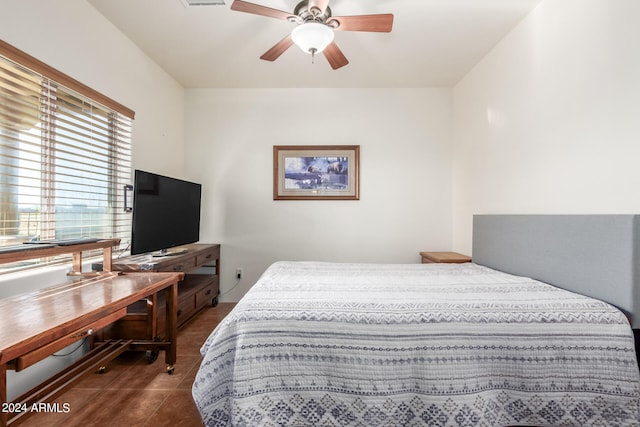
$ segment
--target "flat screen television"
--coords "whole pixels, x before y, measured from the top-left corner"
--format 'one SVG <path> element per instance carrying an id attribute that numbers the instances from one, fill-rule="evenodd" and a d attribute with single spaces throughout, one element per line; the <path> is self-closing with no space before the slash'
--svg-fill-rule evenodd
<path id="1" fill-rule="evenodd" d="M 133 194 L 133 211 L 131 241 L 131 254 L 151 253 L 156 256 L 175 255 L 187 250 L 178 246 L 199 241 L 201 197 L 201 184 L 190 182 L 139 170 L 135 170 Z"/>

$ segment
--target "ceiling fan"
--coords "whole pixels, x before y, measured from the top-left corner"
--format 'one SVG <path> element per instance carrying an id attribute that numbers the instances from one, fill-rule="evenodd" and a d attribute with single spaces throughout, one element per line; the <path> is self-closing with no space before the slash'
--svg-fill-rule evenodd
<path id="1" fill-rule="evenodd" d="M 262 60 L 274 61 L 284 52 L 294 44 L 298 45 L 303 51 L 312 55 L 312 61 L 316 53 L 323 53 L 334 70 L 350 63 L 334 41 L 334 31 L 390 32 L 393 24 L 393 14 L 384 14 L 345 16 L 332 16 L 331 10 L 328 5 L 329 0 L 302 0 L 291 13 L 248 2 L 243 0 L 235 0 L 231 6 L 232 10 L 255 14 L 288 21 L 298 24 L 291 33 L 286 36 L 260 57 Z"/>

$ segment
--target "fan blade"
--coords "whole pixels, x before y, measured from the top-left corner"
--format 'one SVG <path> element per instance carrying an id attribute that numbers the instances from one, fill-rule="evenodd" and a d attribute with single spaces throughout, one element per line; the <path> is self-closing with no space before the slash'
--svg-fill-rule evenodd
<path id="1" fill-rule="evenodd" d="M 267 7 L 255 4 L 241 0 L 235 0 L 231 6 L 231 10 L 239 11 L 249 13 L 270 17 L 278 19 L 289 20 L 296 19 L 297 17 L 290 13 Z"/>
<path id="2" fill-rule="evenodd" d="M 308 3 L 308 10 L 311 11 L 314 9 L 318 9 L 320 15 L 324 14 L 329 2 L 329 0 L 309 0 Z"/>
<path id="3" fill-rule="evenodd" d="M 335 70 L 339 68 L 348 64 L 349 62 L 335 42 L 333 42 L 325 48 L 323 52 L 328 61 L 333 69 Z"/>
<path id="4" fill-rule="evenodd" d="M 377 14 L 375 15 L 360 15 L 354 16 L 332 17 L 327 20 L 326 24 L 334 28 L 334 30 L 347 31 L 387 32 L 391 32 L 393 23 L 393 14 Z"/>
<path id="5" fill-rule="evenodd" d="M 290 33 L 280 41 L 273 46 L 273 47 L 263 54 L 260 58 L 261 59 L 269 61 L 274 61 L 286 50 L 293 45 Z"/>

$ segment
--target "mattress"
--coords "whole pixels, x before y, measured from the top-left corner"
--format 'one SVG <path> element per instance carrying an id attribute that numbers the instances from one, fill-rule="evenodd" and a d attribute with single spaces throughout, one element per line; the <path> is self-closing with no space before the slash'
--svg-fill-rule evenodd
<path id="1" fill-rule="evenodd" d="M 527 278 L 510 275 L 475 264 L 360 264 L 305 262 L 277 262 L 269 267 L 253 287 L 211 334 L 201 349 L 203 359 L 192 388 L 194 400 L 206 426 L 506 426 L 525 425 L 548 426 L 639 426 L 640 413 L 640 379 L 631 328 L 622 312 L 601 301 L 582 296 Z"/>

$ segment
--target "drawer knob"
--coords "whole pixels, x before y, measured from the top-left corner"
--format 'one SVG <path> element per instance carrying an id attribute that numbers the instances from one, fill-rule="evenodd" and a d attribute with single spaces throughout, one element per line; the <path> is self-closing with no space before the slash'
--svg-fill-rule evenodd
<path id="1" fill-rule="evenodd" d="M 91 335 L 95 332 L 91 328 L 86 331 L 82 332 L 79 332 L 70 336 L 72 338 L 78 338 Z"/>

